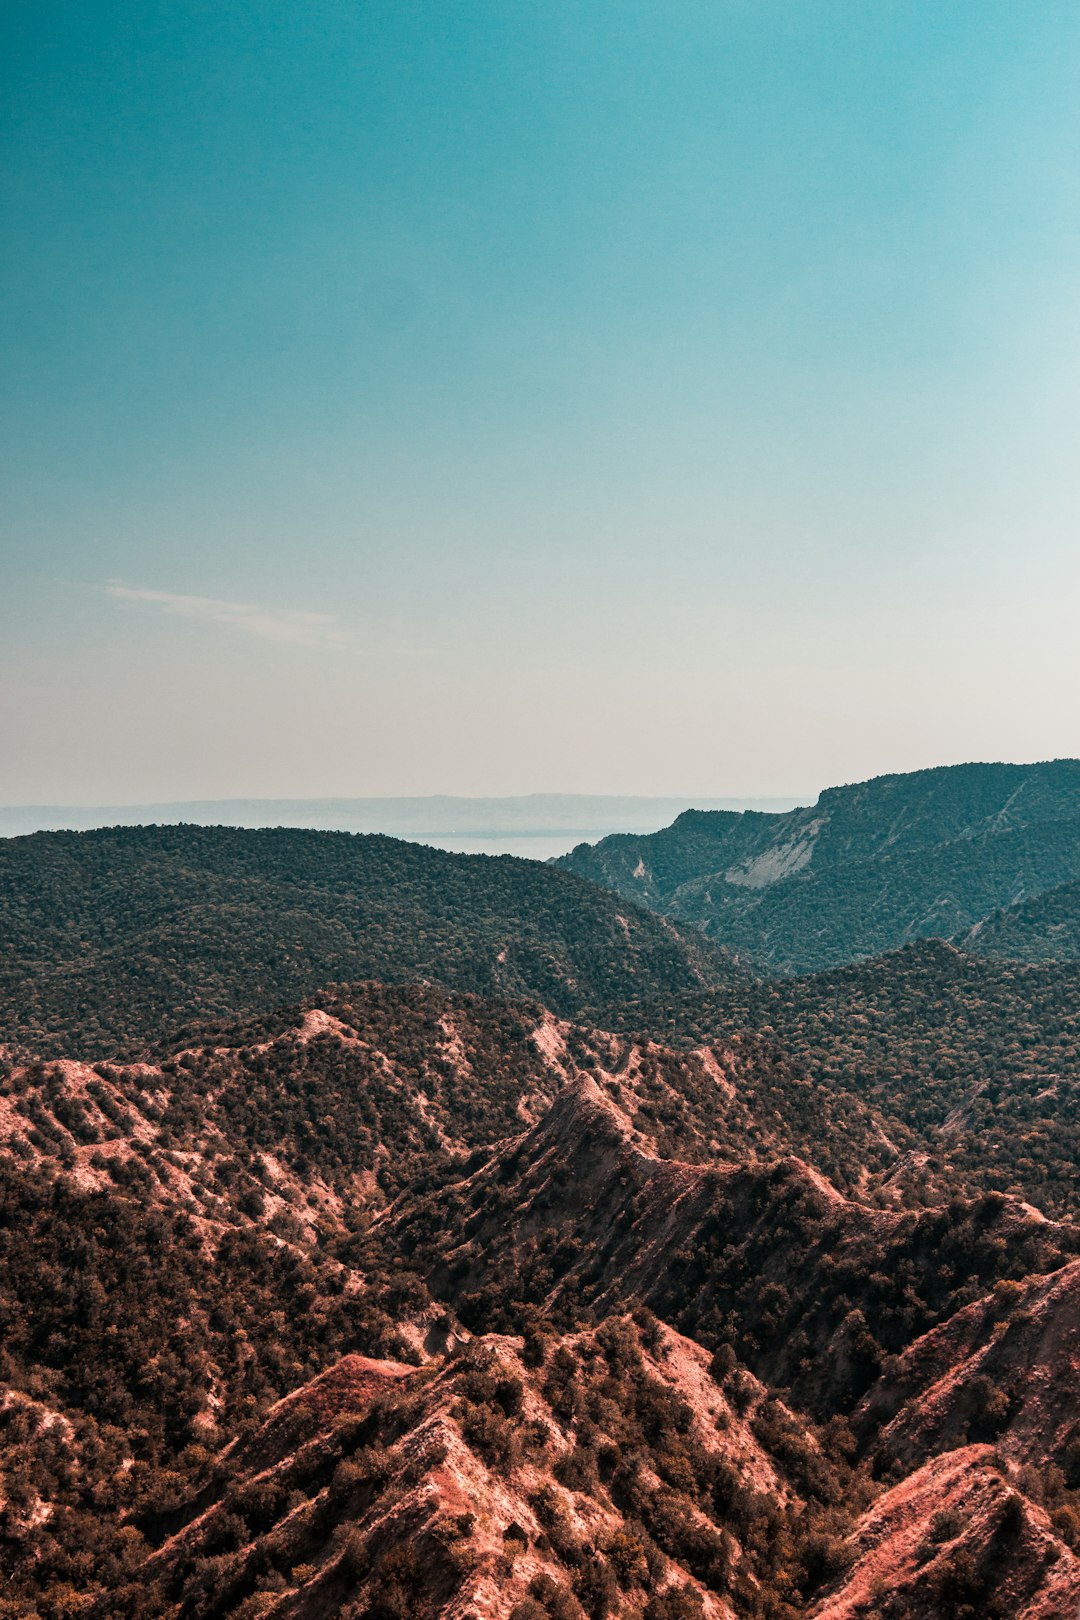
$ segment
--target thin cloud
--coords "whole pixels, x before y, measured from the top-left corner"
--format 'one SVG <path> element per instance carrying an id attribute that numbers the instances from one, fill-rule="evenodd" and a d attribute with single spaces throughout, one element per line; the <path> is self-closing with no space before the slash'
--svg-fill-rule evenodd
<path id="1" fill-rule="evenodd" d="M 107 593 L 115 600 L 147 605 L 171 616 L 218 625 L 257 638 L 283 644 L 310 646 L 344 646 L 351 640 L 335 614 L 295 609 L 285 609 L 250 603 L 237 602 L 128 585 L 114 579 L 105 586 Z"/>

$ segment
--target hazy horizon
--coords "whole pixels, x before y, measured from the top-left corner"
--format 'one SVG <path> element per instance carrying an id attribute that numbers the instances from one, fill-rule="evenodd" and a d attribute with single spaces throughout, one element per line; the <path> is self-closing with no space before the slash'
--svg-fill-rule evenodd
<path id="1" fill-rule="evenodd" d="M 445 795 L 257 798 L 247 797 L 99 805 L 0 805 L 0 837 L 16 837 L 44 831 L 86 831 L 114 826 L 187 824 L 252 828 L 285 828 L 356 833 L 379 833 L 464 854 L 513 855 L 545 861 L 616 833 L 643 834 L 669 826 L 685 810 L 753 811 L 776 814 L 816 804 L 821 790 L 853 785 L 830 783 L 813 792 L 765 797 L 691 795 L 613 795 L 541 793 L 505 796 Z"/>
<path id="2" fill-rule="evenodd" d="M 230 799 L 101 806 L 0 806 L 0 836 L 21 836 L 40 831 L 83 831 L 115 825 L 187 823 L 257 828 L 284 827 L 357 833 L 381 833 L 466 854 L 511 854 L 542 860 L 566 853 L 580 842 L 594 842 L 612 833 L 655 831 L 688 808 L 772 811 L 788 810 L 805 801 L 793 796 L 765 799 L 713 798 L 693 795 L 633 796 L 536 794 L 501 798 L 439 795 L 400 797 L 284 799 Z"/>

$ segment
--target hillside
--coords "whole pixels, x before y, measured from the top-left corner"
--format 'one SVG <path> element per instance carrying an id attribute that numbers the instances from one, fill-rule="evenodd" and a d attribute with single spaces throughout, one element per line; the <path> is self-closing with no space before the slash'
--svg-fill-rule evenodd
<path id="1" fill-rule="evenodd" d="M 894 1154 L 884 1182 L 910 1199 L 943 1198 L 954 1183 L 1014 1193 L 1057 1215 L 1080 1219 L 1080 964 L 1027 964 L 975 957 L 944 942 L 925 940 L 891 953 L 827 972 L 755 984 L 719 996 L 695 991 L 622 1008 L 618 1020 L 626 1030 L 648 1029 L 658 1040 L 679 1047 L 755 1033 L 827 1096 L 835 1110 L 844 1098 L 869 1106 Z"/>
<path id="2" fill-rule="evenodd" d="M 1060 885 L 996 910 L 957 940 L 965 950 L 990 957 L 1031 962 L 1080 962 L 1080 882 Z"/>
<path id="3" fill-rule="evenodd" d="M 196 1615 L 242 1612 L 280 1616 L 397 1615 L 416 1620 L 469 1612 L 524 1620 L 646 1613 L 668 1620 L 730 1616 L 730 1591 L 752 1607 L 771 1586 L 780 1559 L 792 1560 L 791 1585 L 812 1584 L 818 1571 L 799 1557 L 811 1529 L 824 1539 L 838 1522 L 835 1499 L 850 1470 L 826 1464 L 807 1425 L 785 1412 L 784 1445 L 758 1438 L 754 1425 L 769 1396 L 749 1377 L 737 1406 L 711 1378 L 702 1348 L 659 1326 L 618 1316 L 547 1343 L 489 1334 L 420 1369 L 351 1356 L 269 1412 L 263 1428 L 221 1464 L 209 1498 L 153 1552 L 140 1573 L 162 1596 Z M 796 1442 L 818 1466 L 811 1489 L 792 1459 Z M 590 1408 L 604 1428 L 602 1456 L 581 1441 L 601 1434 Z"/>
<path id="4" fill-rule="evenodd" d="M 366 985 L 307 1009 L 247 1024 L 155 1064 L 6 1063 L 0 1073 L 0 1164 L 5 1216 L 0 1232 L 0 1303 L 8 1379 L 77 1420 L 139 1428 L 143 1462 L 156 1468 L 178 1448 L 232 1432 L 250 1402 L 276 1398 L 362 1335 L 370 1353 L 414 1356 L 424 1340 L 425 1289 L 385 1268 L 385 1252 L 369 1236 L 397 1196 L 421 1199 L 488 1161 L 495 1146 L 546 1116 L 562 1088 L 592 1074 L 613 1088 L 630 1114 L 643 1152 L 678 1152 L 700 1165 L 719 1155 L 765 1163 L 803 1139 L 821 1101 L 763 1053 L 710 1050 L 679 1054 L 562 1023 L 544 1009 L 413 987 Z M 863 1108 L 843 1110 L 821 1138 L 828 1160 L 843 1142 L 850 1165 L 869 1155 L 874 1129 Z"/>
<path id="5" fill-rule="evenodd" d="M 759 1041 L 680 1052 L 567 1024 L 543 1009 L 419 987 L 366 984 L 298 1010 L 256 1019 L 155 1064 L 12 1063 L 0 1086 L 1 1560 L 3 1620 L 349 1617 L 353 1620 L 605 1620 L 754 1620 L 949 1613 L 1051 1620 L 1080 1592 L 1080 1526 L 1069 1415 L 1078 1359 L 1068 1328 L 1080 1232 L 1009 1198 L 962 1197 L 936 1208 L 875 1207 L 864 1161 L 879 1125 L 859 1099 L 822 1120 L 822 1097 Z M 847 1195 L 791 1147 L 797 1135 L 848 1160 Z"/>
<path id="6" fill-rule="evenodd" d="M 646 836 L 619 835 L 577 848 L 557 864 L 634 899 L 774 972 L 798 973 L 832 967 L 925 937 L 951 938 L 972 929 L 996 909 L 1080 877 L 1080 761 L 1063 760 L 1037 765 L 964 765 L 890 776 L 823 792 L 814 806 L 781 814 L 687 811 L 665 830 Z"/>
<path id="7" fill-rule="evenodd" d="M 134 1056 L 162 1048 L 189 1027 L 273 1009 L 335 981 L 429 979 L 460 990 L 536 997 L 557 1013 L 578 1017 L 651 988 L 675 991 L 732 977 L 732 966 L 703 941 L 683 939 L 669 924 L 570 874 L 518 859 L 461 856 L 376 835 L 180 826 L 48 833 L 0 841 L 0 1033 L 41 1055 L 97 1057 Z"/>
<path id="8" fill-rule="evenodd" d="M 1001 1280 L 1051 1271 L 1080 1251 L 1080 1227 L 1048 1221 L 1028 1204 L 998 1195 L 953 1198 L 946 1207 L 884 1210 L 842 1196 L 827 1179 L 795 1155 L 758 1165 L 724 1162 L 695 1165 L 659 1156 L 640 1139 L 611 1082 L 584 1076 L 564 1087 L 543 1119 L 466 1178 L 439 1190 L 437 1222 L 428 1196 L 404 1199 L 388 1218 L 395 1243 L 422 1258 L 432 1293 L 452 1304 L 472 1331 L 514 1331 L 538 1308 L 568 1326 L 584 1308 L 598 1314 L 640 1299 L 670 1324 L 714 1350 L 729 1341 L 756 1376 L 788 1393 L 817 1419 L 851 1411 L 891 1356 Z"/>

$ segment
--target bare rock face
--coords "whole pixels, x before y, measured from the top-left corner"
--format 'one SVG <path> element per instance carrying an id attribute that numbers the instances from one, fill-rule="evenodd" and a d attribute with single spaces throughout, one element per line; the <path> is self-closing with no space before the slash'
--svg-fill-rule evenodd
<path id="1" fill-rule="evenodd" d="M 856 1560 L 839 1589 L 813 1610 L 814 1620 L 935 1620 L 945 1615 L 961 1620 L 1065 1620 L 1080 1610 L 1080 1562 L 1055 1535 L 1046 1514 L 1018 1491 L 1009 1471 L 989 1446 L 969 1446 L 934 1458 L 884 1494 L 860 1520 L 852 1540 Z"/>

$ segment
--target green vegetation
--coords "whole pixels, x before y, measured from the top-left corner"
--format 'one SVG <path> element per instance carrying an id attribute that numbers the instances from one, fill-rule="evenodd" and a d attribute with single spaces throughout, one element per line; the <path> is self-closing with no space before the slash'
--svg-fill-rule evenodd
<path id="1" fill-rule="evenodd" d="M 832 967 L 927 937 L 949 938 L 966 933 L 997 908 L 1080 877 L 1080 762 L 1065 760 L 1034 766 L 988 765 L 957 766 L 888 777 L 824 792 L 813 807 L 782 814 L 687 811 L 665 830 L 648 836 L 619 835 L 575 849 L 559 864 L 652 908 L 773 972 L 798 973 Z"/>
<path id="2" fill-rule="evenodd" d="M 567 873 L 521 859 L 461 856 L 380 836 L 183 826 L 110 829 L 86 833 L 48 833 L 0 841 L 0 1029 L 5 1039 L 43 1056 L 128 1057 L 166 1048 L 187 1030 L 292 1003 L 333 982 L 428 980 L 479 993 L 533 996 L 560 1013 L 578 1017 L 649 989 L 674 992 L 732 977 L 731 964 L 702 941 L 688 941 L 651 915 Z"/>
<path id="3" fill-rule="evenodd" d="M 844 1098 L 864 1104 L 881 1127 L 878 1154 L 863 1162 L 892 1179 L 908 1198 L 944 1199 L 956 1186 L 1015 1192 L 1052 1215 L 1080 1218 L 1080 964 L 1026 964 L 972 957 L 942 942 L 924 941 L 897 952 L 825 973 L 752 986 L 747 994 L 721 997 L 692 993 L 623 1009 L 619 1019 L 628 1029 L 646 1029 L 673 1045 L 728 1039 L 748 1029 L 779 1047 L 795 1070 L 820 1087 L 836 1112 Z M 813 1158 L 830 1133 L 824 1114 L 820 1116 L 820 1136 L 810 1115 L 805 1121 L 807 1152 Z"/>
<path id="4" fill-rule="evenodd" d="M 958 941 L 966 950 L 992 957 L 1031 962 L 1049 961 L 1080 962 L 1080 883 L 1066 883 L 996 911 Z"/>

